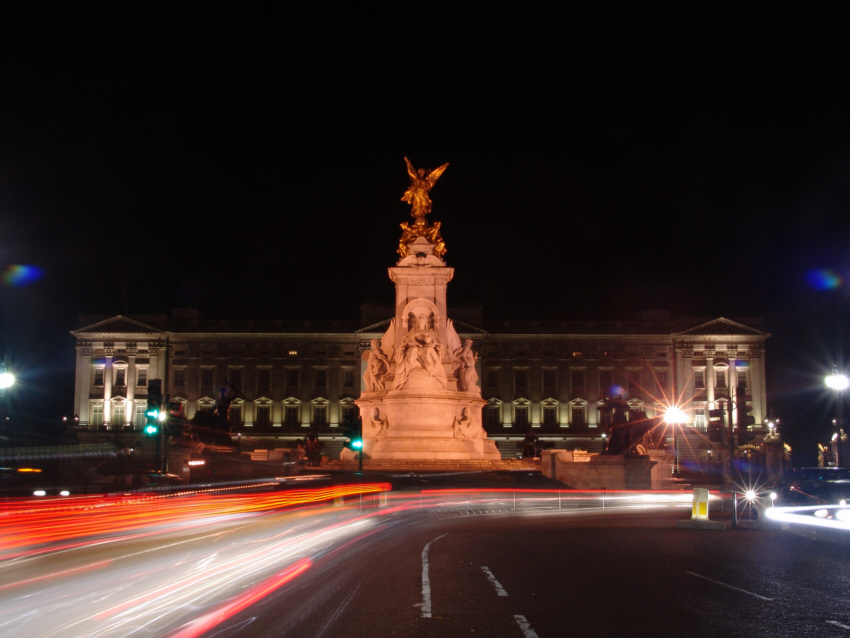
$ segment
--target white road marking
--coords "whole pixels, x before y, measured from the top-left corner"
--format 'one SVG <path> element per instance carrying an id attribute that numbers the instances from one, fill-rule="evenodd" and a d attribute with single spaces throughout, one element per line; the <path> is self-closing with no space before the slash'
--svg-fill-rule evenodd
<path id="1" fill-rule="evenodd" d="M 515 620 L 519 626 L 525 638 L 538 638 L 538 636 L 531 626 L 527 619 L 522 615 L 514 615 Z"/>
<path id="2" fill-rule="evenodd" d="M 426 544 L 422 552 L 422 593 L 423 601 L 421 605 L 422 609 L 421 617 L 428 618 L 432 617 L 431 608 L 431 592 L 429 572 L 429 564 L 428 553 L 432 543 L 448 534 L 442 534 Z"/>
<path id="3" fill-rule="evenodd" d="M 482 566 L 481 569 L 487 576 L 499 596 L 508 596 L 507 592 L 495 577 L 489 568 L 485 566 Z"/>
<path id="4" fill-rule="evenodd" d="M 691 575 L 725 587 L 741 592 L 765 601 L 773 601 L 773 598 L 766 597 L 732 585 L 718 581 L 702 575 L 689 571 L 685 572 Z"/>
<path id="5" fill-rule="evenodd" d="M 832 624 L 841 628 L 850 630 L 850 625 L 844 624 L 837 621 L 831 620 L 830 620 L 825 621 L 829 624 Z"/>

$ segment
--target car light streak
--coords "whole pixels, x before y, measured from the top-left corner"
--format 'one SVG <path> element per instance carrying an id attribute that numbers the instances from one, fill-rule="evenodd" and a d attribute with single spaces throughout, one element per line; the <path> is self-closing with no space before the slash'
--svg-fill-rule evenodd
<path id="1" fill-rule="evenodd" d="M 819 527 L 842 531 L 850 530 L 850 510 L 844 505 L 825 505 L 789 507 L 771 507 L 765 511 L 765 516 L 771 520 L 795 525 Z"/>
<path id="2" fill-rule="evenodd" d="M 270 511 L 294 506 L 314 504 L 350 496 L 381 492 L 390 489 L 389 484 L 360 484 L 310 489 L 298 489 L 266 494 L 221 495 L 197 494 L 190 495 L 110 497 L 62 500 L 60 505 L 49 501 L 34 506 L 31 501 L 5 504 L 0 510 L 0 557 L 8 557 L 12 550 L 92 536 L 119 534 L 123 532 L 193 520 L 201 516 L 216 517 Z"/>
<path id="3" fill-rule="evenodd" d="M 281 513 L 240 531 L 235 540 L 229 540 L 230 534 L 219 533 L 114 557 L 112 572 L 82 580 L 69 570 L 49 574 L 53 585 L 38 592 L 11 586 L 0 603 L 5 611 L 0 626 L 4 635 L 7 630 L 47 638 L 75 636 L 98 638 L 137 635 L 165 635 L 182 625 L 177 635 L 195 636 L 257 601 L 301 574 L 330 548 L 354 536 L 362 535 L 379 520 L 357 516 L 347 524 L 338 521 L 338 509 L 320 511 L 316 510 L 312 525 L 295 523 L 302 529 L 293 536 L 291 528 L 282 531 L 275 522 L 292 520 L 293 514 Z M 182 552 L 185 557 L 176 562 L 167 557 L 172 553 L 169 549 Z M 50 616 L 32 613 L 33 609 L 50 610 Z M 243 538 L 243 533 L 251 533 L 253 537 Z"/>
<path id="4" fill-rule="evenodd" d="M 307 570 L 312 564 L 310 560 L 305 558 L 299 561 L 294 565 L 282 571 L 258 585 L 236 599 L 213 611 L 208 613 L 193 621 L 185 628 L 172 635 L 171 638 L 193 638 L 202 634 L 214 627 L 295 578 Z"/>
<path id="5" fill-rule="evenodd" d="M 693 496 L 682 492 L 433 489 L 420 492 L 387 494 L 389 484 L 374 483 L 268 493 L 238 494 L 234 492 L 114 495 L 89 498 L 8 501 L 0 510 L 0 556 L 18 558 L 0 562 L 0 635 L 34 635 L 40 638 L 159 636 L 192 638 L 208 632 L 269 595 L 286 596 L 283 586 L 321 562 L 324 566 L 352 552 L 360 544 L 398 523 L 415 522 L 419 515 L 445 517 L 476 514 L 521 516 L 612 512 L 638 508 L 689 507 Z M 423 613 L 428 611 L 428 588 L 423 590 Z"/>

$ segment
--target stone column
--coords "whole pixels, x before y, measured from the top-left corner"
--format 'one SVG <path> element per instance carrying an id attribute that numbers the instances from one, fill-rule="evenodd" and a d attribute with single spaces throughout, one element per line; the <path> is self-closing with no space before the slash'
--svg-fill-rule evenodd
<path id="1" fill-rule="evenodd" d="M 113 370 L 113 355 L 107 355 L 105 359 L 104 380 L 104 398 L 103 425 L 112 425 L 112 402 Z"/>

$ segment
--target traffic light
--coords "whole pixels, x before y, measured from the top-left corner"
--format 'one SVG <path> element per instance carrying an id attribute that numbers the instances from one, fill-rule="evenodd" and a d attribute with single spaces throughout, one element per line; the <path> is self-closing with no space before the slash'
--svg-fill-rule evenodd
<path id="1" fill-rule="evenodd" d="M 725 411 L 722 407 L 718 409 L 713 409 L 709 410 L 709 420 L 708 433 L 709 441 L 714 442 L 722 442 L 722 431 Z"/>
<path id="2" fill-rule="evenodd" d="M 347 428 L 345 433 L 348 439 L 346 446 L 354 450 L 361 450 L 363 445 L 362 434 L 362 422 L 360 417 L 355 416 L 346 419 Z"/>
<path id="3" fill-rule="evenodd" d="M 747 400 L 751 398 L 746 393 L 746 388 L 739 385 L 737 395 L 737 414 L 738 436 L 738 444 L 741 445 L 752 439 L 753 435 L 748 431 L 748 427 L 755 424 L 755 420 L 751 413 L 753 408 L 747 404 Z"/>
<path id="4" fill-rule="evenodd" d="M 144 430 L 145 434 L 152 437 L 158 435 L 160 430 L 160 422 L 159 418 L 162 405 L 161 380 L 157 379 L 152 379 L 148 387 L 147 408 L 145 413 L 146 419 L 146 424 Z"/>

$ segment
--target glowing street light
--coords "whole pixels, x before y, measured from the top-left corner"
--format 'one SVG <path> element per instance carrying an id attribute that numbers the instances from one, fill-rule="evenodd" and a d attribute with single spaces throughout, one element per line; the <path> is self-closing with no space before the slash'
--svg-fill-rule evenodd
<path id="1" fill-rule="evenodd" d="M 843 460 L 843 454 L 841 436 L 842 404 L 840 394 L 850 386 L 850 379 L 846 376 L 837 372 L 834 368 L 833 372 L 825 378 L 825 383 L 828 388 L 833 390 L 835 402 L 835 412 L 836 416 L 834 422 L 836 431 L 834 438 L 836 443 L 835 466 L 840 467 Z"/>
<path id="2" fill-rule="evenodd" d="M 673 429 L 674 461 L 673 469 L 672 473 L 674 477 L 679 477 L 678 443 L 677 438 L 679 427 L 686 421 L 685 414 L 681 409 L 676 406 L 672 406 L 667 409 L 664 418 L 665 422 L 671 425 Z"/>
<path id="3" fill-rule="evenodd" d="M 15 377 L 12 373 L 7 371 L 4 369 L 0 369 L 0 390 L 4 390 L 9 388 L 14 385 L 15 381 Z"/>

